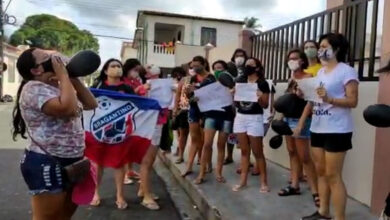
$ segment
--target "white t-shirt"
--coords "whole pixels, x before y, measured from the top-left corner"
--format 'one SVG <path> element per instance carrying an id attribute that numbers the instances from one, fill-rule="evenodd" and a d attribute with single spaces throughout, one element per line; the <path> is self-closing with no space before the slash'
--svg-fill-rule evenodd
<path id="1" fill-rule="evenodd" d="M 313 113 L 311 127 L 311 131 L 315 133 L 348 133 L 353 132 L 354 128 L 352 115 L 351 108 L 347 108 L 337 107 L 332 105 L 328 103 L 313 103 Z M 344 63 L 339 63 L 332 72 L 326 73 L 324 68 L 320 69 L 316 77 L 320 87 L 320 82 L 324 85 L 329 97 L 339 99 L 345 98 L 346 96 L 345 85 L 351 81 L 355 81 L 359 82 L 357 73 L 352 67 Z"/>
<path id="2" fill-rule="evenodd" d="M 263 116 L 263 120 L 264 124 L 267 124 L 271 122 L 268 120 L 271 115 L 271 99 L 273 92 L 272 93 L 273 89 L 273 81 L 271 80 L 266 80 L 269 86 L 270 91 L 271 91 L 269 95 L 269 103 L 268 108 L 264 109 Z"/>

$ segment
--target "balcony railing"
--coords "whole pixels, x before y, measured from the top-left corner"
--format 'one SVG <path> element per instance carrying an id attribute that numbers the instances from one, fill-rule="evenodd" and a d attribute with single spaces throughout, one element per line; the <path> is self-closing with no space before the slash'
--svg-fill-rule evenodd
<path id="1" fill-rule="evenodd" d="M 171 46 L 163 44 L 154 44 L 153 52 L 159 54 L 173 54 L 171 55 L 175 54 L 175 46 Z"/>
<path id="2" fill-rule="evenodd" d="M 307 40 L 314 40 L 318 41 L 321 35 L 330 32 L 335 32 L 344 34 L 350 43 L 350 49 L 347 59 L 350 65 L 356 67 L 361 81 L 375 81 L 379 79 L 374 74 L 375 62 L 380 59 L 380 51 L 377 50 L 379 41 L 377 35 L 378 11 L 379 0 L 357 0 L 348 4 L 335 8 L 304 18 L 257 35 L 252 38 L 252 56 L 259 58 L 262 61 L 266 71 L 266 78 L 275 79 L 280 82 L 284 82 L 288 80 L 289 72 L 285 65 L 285 61 L 287 53 L 290 49 L 300 47 Z"/>

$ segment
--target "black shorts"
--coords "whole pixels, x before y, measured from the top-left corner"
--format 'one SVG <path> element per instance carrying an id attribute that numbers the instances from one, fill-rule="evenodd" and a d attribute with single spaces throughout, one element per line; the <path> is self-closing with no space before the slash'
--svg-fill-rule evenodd
<path id="1" fill-rule="evenodd" d="M 345 152 L 351 149 L 352 149 L 352 132 L 350 133 L 315 133 L 311 132 L 311 145 L 312 147 L 323 148 L 325 151 L 330 152 Z"/>
<path id="2" fill-rule="evenodd" d="M 188 117 L 188 111 L 184 110 L 181 110 L 179 114 L 173 119 L 172 124 L 172 130 L 178 130 L 180 128 L 184 129 L 189 128 Z"/>

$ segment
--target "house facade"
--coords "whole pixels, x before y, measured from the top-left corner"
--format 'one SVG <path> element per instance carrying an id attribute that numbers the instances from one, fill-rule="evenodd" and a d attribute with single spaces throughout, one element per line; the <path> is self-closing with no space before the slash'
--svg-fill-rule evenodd
<path id="1" fill-rule="evenodd" d="M 16 67 L 16 62 L 19 56 L 23 51 L 25 49 L 21 48 L 15 47 L 5 43 L 3 44 L 4 62 L 7 66 L 7 70 L 3 72 L 1 76 L 2 78 L 1 82 L 2 84 L 1 88 L 2 90 L 1 94 L 6 95 L 10 95 L 13 97 L 15 97 L 22 78 L 19 74 Z"/>
<path id="2" fill-rule="evenodd" d="M 205 55 L 205 45 L 212 44 L 215 48 L 228 46 L 239 47 L 239 34 L 245 22 L 231 20 L 191 16 L 179 14 L 151 11 L 139 11 L 136 24 L 137 28 L 135 32 L 133 47 L 137 50 L 137 57 L 143 64 L 152 63 L 164 68 L 171 68 L 187 62 L 194 56 L 199 55 Z"/>

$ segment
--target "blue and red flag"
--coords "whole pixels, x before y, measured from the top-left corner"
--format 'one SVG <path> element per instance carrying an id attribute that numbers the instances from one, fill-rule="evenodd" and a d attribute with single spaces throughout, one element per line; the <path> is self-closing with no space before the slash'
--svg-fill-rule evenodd
<path id="1" fill-rule="evenodd" d="M 150 145 L 154 130 L 161 107 L 156 100 L 145 98 L 139 96 L 124 94 L 118 92 L 98 89 L 90 89 L 98 101 L 98 108 L 91 111 L 84 111 L 84 126 L 86 134 L 86 146 L 85 155 L 94 162 L 102 166 L 117 168 L 122 166 L 130 162 L 140 163 Z"/>

